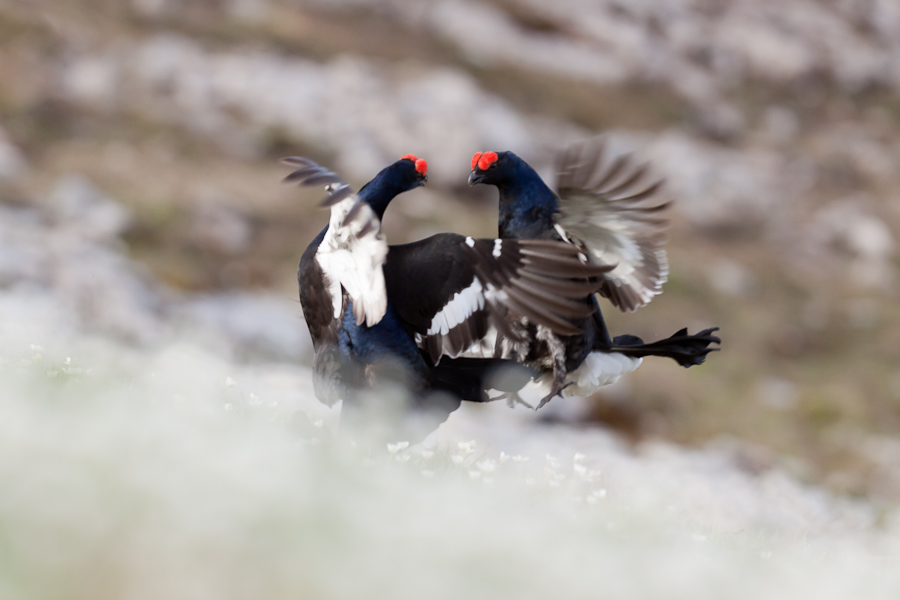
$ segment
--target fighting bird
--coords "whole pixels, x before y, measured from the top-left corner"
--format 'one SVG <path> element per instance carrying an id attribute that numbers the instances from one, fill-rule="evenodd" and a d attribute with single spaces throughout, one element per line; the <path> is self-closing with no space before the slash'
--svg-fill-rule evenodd
<path id="1" fill-rule="evenodd" d="M 381 219 L 393 197 L 422 185 L 427 179 L 427 162 L 409 154 L 382 170 L 356 193 L 334 173 L 303 157 L 290 157 L 282 161 L 296 168 L 284 181 L 323 186 L 328 194 L 321 204 L 331 209 L 329 222 L 307 247 L 298 266 L 300 300 L 314 345 L 314 388 L 317 398 L 329 405 L 342 398 L 345 409 L 359 396 L 355 392 L 385 381 L 403 381 L 419 407 L 435 411 L 441 423 L 463 401 L 488 402 L 489 375 L 500 366 L 518 366 L 500 357 L 463 357 L 463 353 L 489 331 L 501 331 L 500 336 L 514 335 L 505 324 L 523 317 L 563 336 L 579 332 L 573 323 L 593 311 L 580 299 L 594 292 L 612 266 L 587 264 L 579 259 L 580 250 L 569 244 L 549 241 L 477 239 L 444 232 L 410 244 L 388 246 L 381 230 Z M 523 386 L 535 373 L 521 367 L 507 383 L 513 390 Z M 446 392 L 439 400 L 429 392 Z"/>
<path id="2" fill-rule="evenodd" d="M 668 220 L 662 215 L 670 203 L 657 200 L 662 181 L 649 178 L 649 165 L 635 162 L 630 154 L 621 154 L 606 161 L 607 144 L 600 138 L 574 144 L 557 156 L 557 194 L 548 187 L 532 167 L 512 152 L 480 152 L 473 155 L 468 183 L 494 185 L 499 191 L 498 237 L 504 241 L 537 239 L 563 242 L 579 250 L 583 262 L 606 267 L 598 293 L 622 311 L 634 311 L 660 293 L 668 275 L 668 261 L 663 245 Z M 577 322 L 577 334 L 561 334 L 548 330 L 540 324 L 522 320 L 515 329 L 520 342 L 507 335 L 502 343 L 481 344 L 463 356 L 491 356 L 514 359 L 542 373 L 542 383 L 549 383 L 550 391 L 541 401 L 539 407 L 557 395 L 588 395 L 640 366 L 643 356 L 668 356 L 684 367 L 699 365 L 721 340 L 714 335 L 718 328 L 709 328 L 692 335 L 684 328 L 660 342 L 645 343 L 633 334 L 611 338 L 594 294 L 580 298 L 592 311 Z"/>

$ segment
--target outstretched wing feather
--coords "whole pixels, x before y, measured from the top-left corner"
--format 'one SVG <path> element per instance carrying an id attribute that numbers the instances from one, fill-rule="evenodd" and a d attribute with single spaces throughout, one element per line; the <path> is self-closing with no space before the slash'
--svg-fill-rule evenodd
<path id="1" fill-rule="evenodd" d="M 631 154 L 621 154 L 609 161 L 605 160 L 609 152 L 606 141 L 601 138 L 572 145 L 559 154 L 557 187 L 560 199 L 556 219 L 560 235 L 582 249 L 593 264 L 613 266 L 604 276 L 599 293 L 623 311 L 631 311 L 646 304 L 659 293 L 668 276 L 668 262 L 663 246 L 668 221 L 662 213 L 671 205 L 666 201 L 652 201 L 660 192 L 662 181 L 649 179 L 649 165 L 637 163 Z"/>
<path id="2" fill-rule="evenodd" d="M 343 310 L 344 290 L 353 305 L 353 313 L 357 324 L 375 325 L 383 318 L 387 307 L 387 295 L 383 270 L 388 251 L 387 244 L 381 230 L 380 220 L 368 204 L 357 197 L 354 191 L 333 172 L 304 157 L 289 157 L 282 160 L 286 164 L 302 167 L 287 176 L 283 181 L 296 182 L 306 186 L 321 185 L 330 193 L 320 204 L 331 208 L 329 227 L 316 253 L 316 258 L 326 278 L 334 312 L 334 318 L 338 320 Z"/>

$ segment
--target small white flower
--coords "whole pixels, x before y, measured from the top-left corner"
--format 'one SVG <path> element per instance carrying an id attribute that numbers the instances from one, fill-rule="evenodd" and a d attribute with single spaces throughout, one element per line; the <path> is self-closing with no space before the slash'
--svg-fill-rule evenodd
<path id="1" fill-rule="evenodd" d="M 37 344 L 32 344 L 31 343 L 30 348 L 33 352 L 38 353 L 42 352 L 44 350 L 43 347 Z"/>
<path id="2" fill-rule="evenodd" d="M 453 464 L 458 465 L 462 464 L 464 461 L 464 457 L 460 455 L 454 455 L 450 457 Z"/>
<path id="3" fill-rule="evenodd" d="M 496 470 L 497 464 L 494 460 L 486 459 L 476 464 L 476 466 L 482 471 L 488 473 L 494 472 Z"/>
<path id="4" fill-rule="evenodd" d="M 227 411 L 232 411 L 233 409 L 233 405 L 230 403 L 226 403 L 224 406 L 224 410 Z"/>
<path id="5" fill-rule="evenodd" d="M 426 478 L 431 478 L 435 475 L 434 471 L 428 470 L 421 470 L 421 475 Z"/>
<path id="6" fill-rule="evenodd" d="M 66 357 L 64 364 L 67 366 L 71 366 L 73 362 L 71 357 Z"/>
<path id="7" fill-rule="evenodd" d="M 402 441 L 395 443 L 387 443 L 387 451 L 391 454 L 395 454 L 402 450 L 405 450 L 409 445 L 409 441 Z"/>
<path id="8" fill-rule="evenodd" d="M 234 380 L 230 377 L 226 377 L 224 384 L 225 388 L 231 388 L 235 386 L 236 384 L 235 380 Z"/>
<path id="9" fill-rule="evenodd" d="M 481 477 L 482 473 L 479 471 L 474 470 L 470 470 L 468 473 L 470 479 L 477 479 Z"/>
<path id="10" fill-rule="evenodd" d="M 587 468 L 583 465 L 579 464 L 575 464 L 574 466 L 573 464 L 573 471 L 577 474 L 583 477 L 587 476 Z"/>
<path id="11" fill-rule="evenodd" d="M 263 403 L 257 394 L 251 391 L 248 398 L 248 405 L 255 407 L 259 406 Z"/>
<path id="12" fill-rule="evenodd" d="M 475 451 L 476 443 L 474 440 L 471 440 L 467 442 L 462 441 L 458 442 L 458 448 L 467 454 L 471 454 Z"/>
<path id="13" fill-rule="evenodd" d="M 526 462 L 530 460 L 530 458 L 525 456 L 519 455 L 515 455 L 511 457 L 514 462 L 521 463 Z"/>
<path id="14" fill-rule="evenodd" d="M 546 460 L 551 463 L 552 463 L 556 462 L 556 458 L 548 453 L 545 456 Z"/>
<path id="15" fill-rule="evenodd" d="M 579 452 L 574 454 L 573 461 L 575 462 L 579 462 L 585 459 L 585 455 Z"/>
<path id="16" fill-rule="evenodd" d="M 320 429 L 324 427 L 324 420 L 322 419 L 316 419 L 312 424 L 314 427 Z"/>
<path id="17" fill-rule="evenodd" d="M 499 455 L 499 462 L 502 463 L 506 462 L 510 457 L 509 455 L 504 452 L 501 451 Z"/>

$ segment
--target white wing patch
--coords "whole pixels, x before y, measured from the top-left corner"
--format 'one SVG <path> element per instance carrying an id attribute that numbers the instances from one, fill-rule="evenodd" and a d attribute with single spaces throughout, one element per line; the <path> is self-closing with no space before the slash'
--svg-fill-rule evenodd
<path id="1" fill-rule="evenodd" d="M 594 264 L 617 266 L 604 276 L 614 287 L 631 289 L 639 300 L 639 305 L 645 305 L 662 292 L 662 285 L 667 281 L 669 270 L 667 255 L 664 249 L 648 247 L 636 238 L 640 235 L 629 222 L 618 220 L 612 211 L 605 215 L 600 211 L 576 206 L 577 200 L 568 197 L 566 216 L 559 219 L 578 233 L 573 236 L 557 223 L 556 228 L 569 242 L 574 236 L 581 242 Z M 656 266 L 656 272 L 652 277 L 642 276 L 641 269 L 647 267 L 648 257 L 653 259 Z"/>
<path id="2" fill-rule="evenodd" d="M 466 248 L 455 262 L 458 266 L 448 276 L 459 291 L 441 298 L 442 306 L 432 314 L 428 322 L 420 324 L 416 341 L 437 365 L 441 355 L 456 357 L 467 352 L 474 345 L 473 353 L 482 354 L 489 352 L 497 358 L 522 349 L 525 331 L 512 331 L 533 323 L 544 326 L 563 335 L 577 335 L 580 331 L 573 322 L 590 316 L 595 308 L 583 300 L 598 289 L 597 276 L 608 272 L 611 268 L 584 264 L 578 257 L 579 249 L 574 246 L 548 240 L 507 240 L 466 238 L 461 247 Z M 503 335 L 488 330 L 497 327 Z M 506 343 L 507 338 L 517 338 Z"/>
<path id="3" fill-rule="evenodd" d="M 469 286 L 455 294 L 434 317 L 427 332 L 428 336 L 438 334 L 445 335 L 456 326 L 464 321 L 475 312 L 484 308 L 485 300 L 484 288 L 478 278 L 475 278 Z"/>
<path id="4" fill-rule="evenodd" d="M 356 323 L 372 327 L 383 318 L 387 307 L 387 297 L 383 269 L 389 249 L 381 230 L 380 221 L 366 202 L 360 201 L 356 195 L 352 195 L 331 206 L 330 226 L 316 254 L 316 259 L 325 275 L 332 301 L 335 319 L 339 319 L 343 309 L 342 287 L 346 291 L 352 302 Z"/>

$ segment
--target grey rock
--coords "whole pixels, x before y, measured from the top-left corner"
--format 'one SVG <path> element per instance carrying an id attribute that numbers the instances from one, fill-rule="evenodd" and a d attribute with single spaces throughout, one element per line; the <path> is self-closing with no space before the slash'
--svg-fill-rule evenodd
<path id="1" fill-rule="evenodd" d="M 784 204 L 780 200 L 784 188 L 780 179 L 780 167 L 784 164 L 777 154 L 759 150 L 740 151 L 700 141 L 674 130 L 652 138 L 647 144 L 646 155 L 665 178 L 667 188 L 677 201 L 678 210 L 692 223 L 706 227 L 727 227 L 740 228 L 760 226 L 777 219 L 782 212 Z"/>
<path id="2" fill-rule="evenodd" d="M 130 210 L 98 189 L 85 176 L 73 174 L 61 178 L 50 193 L 48 200 L 54 216 L 61 227 L 70 231 L 78 231 L 82 236 L 98 241 L 112 241 L 127 231 L 133 221 L 133 216 Z"/>
<path id="3" fill-rule="evenodd" d="M 9 140 L 4 130 L 0 126 L 0 181 L 14 179 L 23 174 L 26 169 L 27 165 L 25 158 L 21 151 Z"/>
<path id="4" fill-rule="evenodd" d="M 470 75 L 451 67 L 420 72 L 387 66 L 354 57 L 342 57 L 324 65 L 301 59 L 286 59 L 259 51 L 208 53 L 187 38 L 160 36 L 118 55 L 118 62 L 107 67 L 108 57 L 89 55 L 73 59 L 72 71 L 87 73 L 84 79 L 106 81 L 107 76 L 114 78 L 110 85 L 89 85 L 74 75 L 63 79 L 63 86 L 74 100 L 94 106 L 100 95 L 113 100 L 121 90 L 128 90 L 133 104 L 161 119 L 178 122 L 213 135 L 246 127 L 235 121 L 234 112 L 247 116 L 259 132 L 274 126 L 337 153 L 337 165 L 347 177 L 366 178 L 387 163 L 409 152 L 423 155 L 433 166 L 432 179 L 439 184 L 454 184 L 464 180 L 473 148 L 529 148 L 534 143 L 527 122 L 501 98 L 483 92 Z M 89 75 L 102 69 L 103 75 Z"/>
<path id="5" fill-rule="evenodd" d="M 246 215 L 241 211 L 230 207 L 220 201 L 209 199 L 200 202 L 192 215 L 188 235 L 190 241 L 199 248 L 204 250 L 227 255 L 238 255 L 247 251 L 251 243 L 253 234 L 253 227 Z"/>
<path id="6" fill-rule="evenodd" d="M 215 348 L 227 347 L 233 355 L 242 359 L 262 359 L 295 362 L 308 359 L 312 351 L 311 341 L 298 303 L 272 294 L 234 293 L 230 294 L 206 295 L 188 299 L 172 308 L 171 316 L 189 330 L 196 339 L 204 340 L 205 345 Z"/>

